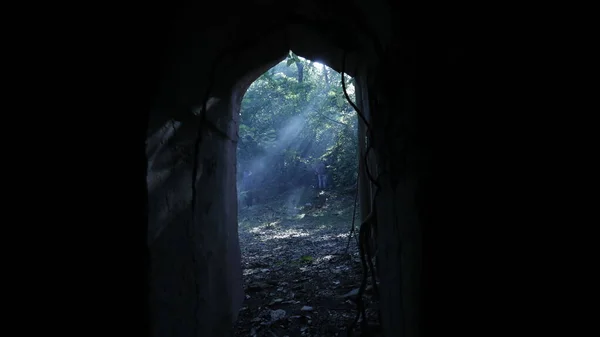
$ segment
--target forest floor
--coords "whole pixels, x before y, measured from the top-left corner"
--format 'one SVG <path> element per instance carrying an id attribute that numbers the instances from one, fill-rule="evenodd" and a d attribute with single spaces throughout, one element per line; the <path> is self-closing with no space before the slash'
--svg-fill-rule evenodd
<path id="1" fill-rule="evenodd" d="M 245 297 L 236 326 L 236 336 L 266 337 L 327 336 L 347 336 L 347 328 L 353 321 L 357 312 L 356 298 L 362 277 L 362 271 L 355 234 L 351 236 L 350 249 L 346 251 L 351 228 L 354 206 L 354 192 L 341 194 L 331 191 L 318 192 L 311 189 L 300 198 L 298 192 L 279 196 L 274 200 L 250 207 L 239 207 L 239 233 L 242 256 L 243 282 Z M 377 303 L 372 301 L 372 287 L 368 287 L 364 297 L 367 309 L 368 322 L 377 320 Z M 356 219 L 357 235 L 359 223 Z"/>

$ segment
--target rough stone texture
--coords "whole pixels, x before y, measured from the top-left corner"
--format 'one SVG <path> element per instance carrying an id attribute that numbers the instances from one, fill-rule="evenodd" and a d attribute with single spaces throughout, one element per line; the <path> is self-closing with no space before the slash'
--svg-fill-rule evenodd
<path id="1" fill-rule="evenodd" d="M 214 37 L 218 30 L 198 35 L 203 44 L 186 48 L 186 52 L 176 55 L 178 68 L 170 74 L 172 80 L 166 82 L 173 87 L 163 92 L 162 109 L 169 105 L 166 99 L 170 92 L 174 93 L 171 114 L 157 113 L 152 115 L 148 152 L 150 163 L 148 178 L 150 207 L 149 240 L 151 251 L 151 301 L 155 335 L 190 336 L 224 336 L 235 319 L 242 300 L 240 260 L 236 218 L 237 214 L 235 183 L 235 148 L 237 125 L 237 113 L 244 92 L 256 77 L 287 55 L 290 45 L 301 56 L 316 58 L 341 70 L 342 52 L 309 27 L 296 24 L 283 31 L 274 31 L 259 41 L 251 40 L 232 45 L 228 52 L 221 39 Z M 224 134 L 204 128 L 199 156 L 198 191 L 196 208 L 197 224 L 191 224 L 191 162 L 194 157 L 193 148 L 198 122 L 192 113 L 202 106 L 203 95 L 190 92 L 204 92 L 212 84 L 206 119 Z M 210 85 L 210 67 L 218 56 L 209 59 L 207 55 L 222 55 L 213 75 L 214 82 Z M 352 73 L 357 61 L 355 52 L 347 57 L 347 73 Z M 152 128 L 166 119 L 166 123 L 156 132 Z M 202 38 L 212 33 L 211 40 Z M 172 86 L 177 79 L 181 85 Z"/>
<path id="2" fill-rule="evenodd" d="M 243 299 L 241 284 L 240 253 L 237 232 L 237 197 L 235 181 L 238 112 L 243 94 L 254 79 L 288 54 L 285 48 L 280 48 L 277 60 L 268 53 L 272 46 L 266 43 L 260 64 L 246 63 L 241 66 L 234 60 L 224 60 L 220 72 L 216 72 L 207 106 L 206 119 L 201 130 L 202 138 L 198 155 L 196 222 L 192 225 L 191 201 L 192 197 L 192 166 L 194 158 L 194 146 L 201 122 L 193 114 L 199 107 L 190 105 L 187 121 L 169 121 L 148 140 L 149 171 L 148 175 L 150 212 L 149 221 L 149 241 L 151 253 L 151 307 L 154 335 L 193 336 L 225 336 L 229 334 Z M 251 49 L 241 56 L 250 61 L 255 58 Z"/>

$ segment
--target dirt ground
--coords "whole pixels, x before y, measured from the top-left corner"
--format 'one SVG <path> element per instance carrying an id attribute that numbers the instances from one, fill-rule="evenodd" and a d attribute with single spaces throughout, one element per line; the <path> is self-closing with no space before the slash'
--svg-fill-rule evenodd
<path id="1" fill-rule="evenodd" d="M 354 197 L 353 193 L 342 195 L 327 191 L 323 193 L 314 191 L 309 199 L 296 197 L 297 193 L 290 193 L 268 203 L 239 208 L 239 233 L 242 256 L 243 280 L 246 297 L 236 325 L 236 336 L 278 337 L 315 336 L 347 336 L 347 328 L 353 321 L 357 312 L 356 298 L 362 277 L 362 272 L 355 234 L 351 238 L 349 251 L 346 250 L 353 217 Z M 367 309 L 368 322 L 377 322 L 377 306 L 372 300 L 372 287 L 368 287 L 364 297 Z"/>

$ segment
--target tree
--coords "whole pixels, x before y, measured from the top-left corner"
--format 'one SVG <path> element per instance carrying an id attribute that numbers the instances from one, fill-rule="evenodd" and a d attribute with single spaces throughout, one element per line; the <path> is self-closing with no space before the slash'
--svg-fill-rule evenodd
<path id="1" fill-rule="evenodd" d="M 357 119 L 355 113 L 344 97 L 340 74 L 324 66 L 319 66 L 290 52 L 288 58 L 260 76 L 248 89 L 242 101 L 238 148 L 238 160 L 241 167 L 254 169 L 257 174 L 263 173 L 265 182 L 269 185 L 284 185 L 290 188 L 299 181 L 306 178 L 308 170 L 317 159 L 327 159 L 330 164 L 330 181 L 337 186 L 346 186 L 354 184 L 356 177 L 357 142 L 356 137 Z M 349 95 L 354 99 L 354 87 L 352 79 L 347 77 Z"/>

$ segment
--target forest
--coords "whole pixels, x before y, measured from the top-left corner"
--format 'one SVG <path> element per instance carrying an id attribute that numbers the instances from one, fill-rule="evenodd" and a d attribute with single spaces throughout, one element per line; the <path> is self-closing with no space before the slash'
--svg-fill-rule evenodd
<path id="1" fill-rule="evenodd" d="M 358 290 L 362 273 L 357 246 L 357 171 L 358 167 L 357 138 L 358 117 L 343 92 L 341 74 L 325 66 L 290 53 L 287 58 L 260 76 L 248 89 L 243 99 L 239 119 L 239 137 L 237 148 L 238 233 L 241 250 L 245 299 L 236 327 L 236 336 L 335 336 L 346 329 L 355 320 Z M 354 102 L 354 80 L 346 74 L 344 80 L 349 98 Z M 368 308 L 365 315 L 369 321 L 376 321 L 376 308 Z M 367 288 L 365 300 L 368 306 L 371 302 L 371 289 Z"/>
<path id="2" fill-rule="evenodd" d="M 248 89 L 243 99 L 240 114 L 237 179 L 242 204 L 253 204 L 299 188 L 305 189 L 318 187 L 318 178 L 314 169 L 319 162 L 324 163 L 327 174 L 327 188 L 339 190 L 353 186 L 356 182 L 357 170 L 357 119 L 356 114 L 345 98 L 341 83 L 341 74 L 321 64 L 307 60 L 290 53 L 288 58 L 261 75 Z M 349 96 L 354 100 L 354 82 L 347 74 L 345 79 Z"/>

